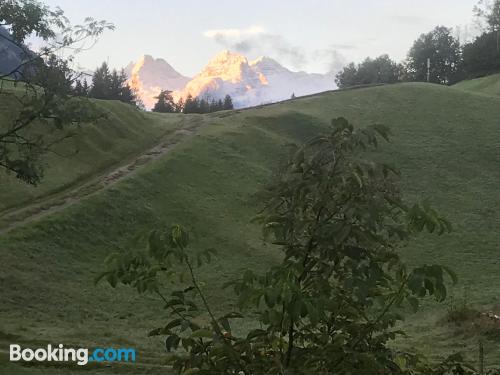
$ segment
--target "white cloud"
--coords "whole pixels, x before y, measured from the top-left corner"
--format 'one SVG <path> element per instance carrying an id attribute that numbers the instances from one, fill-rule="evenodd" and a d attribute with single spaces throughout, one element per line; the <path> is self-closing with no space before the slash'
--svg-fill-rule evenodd
<path id="1" fill-rule="evenodd" d="M 208 30 L 203 33 L 205 37 L 217 39 L 225 38 L 238 39 L 263 33 L 265 32 L 264 28 L 257 25 L 255 25 L 245 29 L 237 29 L 233 28 L 229 29 L 218 29 Z"/>
<path id="2" fill-rule="evenodd" d="M 313 51 L 313 58 L 317 63 L 321 63 L 323 69 L 324 69 L 329 73 L 335 74 L 341 70 L 347 63 L 345 56 L 338 49 L 351 49 L 351 45 L 336 45 L 334 44 L 329 47 L 330 48 L 320 49 Z"/>
<path id="3" fill-rule="evenodd" d="M 269 33 L 261 26 L 254 25 L 243 29 L 220 29 L 208 30 L 203 33 L 204 36 L 212 39 L 217 43 L 225 48 L 245 54 L 252 54 L 256 56 L 263 55 L 269 56 L 284 60 L 289 63 L 295 68 L 302 68 L 307 62 L 307 58 L 302 48 L 292 44 L 285 39 L 282 35 Z"/>

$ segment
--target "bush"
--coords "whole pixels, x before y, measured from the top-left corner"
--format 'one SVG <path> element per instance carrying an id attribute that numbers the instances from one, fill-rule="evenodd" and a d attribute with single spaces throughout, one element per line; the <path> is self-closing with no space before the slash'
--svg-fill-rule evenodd
<path id="1" fill-rule="evenodd" d="M 446 297 L 445 279 L 448 274 L 455 281 L 454 273 L 438 265 L 425 265 L 409 270 L 399 257 L 398 248 L 423 230 L 440 234 L 450 231 L 450 225 L 426 204 L 407 205 L 401 197 L 397 184 L 398 171 L 387 165 L 364 160 L 361 155 L 365 149 L 377 147 L 380 138 L 388 138 L 387 129 L 378 125 L 357 132 L 343 117 L 332 121 L 331 133 L 317 137 L 301 147 L 296 147 L 277 178 L 262 195 L 264 209 L 257 219 L 262 225 L 267 239 L 283 251 L 283 262 L 259 274 L 246 270 L 239 279 L 225 285 L 234 289 L 241 310 L 217 313 L 210 304 L 196 276 L 196 268 L 210 261 L 213 251 L 193 252 L 189 247 L 189 236 L 181 226 L 165 227 L 153 230 L 143 239 L 143 247 L 108 257 L 106 270 L 100 277 L 114 287 L 119 283 L 131 286 L 141 293 L 155 293 L 161 298 L 170 314 L 166 324 L 151 331 L 149 335 L 163 335 L 173 368 L 183 374 L 359 374 L 445 374 L 450 373 L 473 374 L 462 363 L 461 357 L 453 356 L 436 366 L 429 366 L 421 357 L 391 349 L 387 343 L 402 332 L 395 329 L 395 324 L 402 319 L 400 307 L 406 304 L 414 310 L 419 309 L 419 301 L 427 295 L 441 301 Z M 232 320 L 245 318 L 245 313 L 257 318 L 259 328 L 237 336 L 232 329 Z M 166 295 L 167 284 L 184 273 L 188 276 L 177 281 L 177 288 Z"/>

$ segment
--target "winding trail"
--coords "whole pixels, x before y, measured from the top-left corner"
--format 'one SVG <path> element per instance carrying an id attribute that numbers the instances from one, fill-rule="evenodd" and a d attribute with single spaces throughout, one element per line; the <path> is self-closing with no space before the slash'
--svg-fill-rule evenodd
<path id="1" fill-rule="evenodd" d="M 69 188 L 58 193 L 22 207 L 10 209 L 0 214 L 0 235 L 4 234 L 24 225 L 60 211 L 67 207 L 77 203 L 81 200 L 111 186 L 136 172 L 143 167 L 158 159 L 173 149 L 179 144 L 183 142 L 194 134 L 203 123 L 202 117 L 190 115 L 182 118 L 177 125 L 177 129 L 171 133 L 162 137 L 157 145 L 147 150 L 123 164 L 116 166 L 112 169 L 100 174 L 93 176 L 84 182 Z"/>

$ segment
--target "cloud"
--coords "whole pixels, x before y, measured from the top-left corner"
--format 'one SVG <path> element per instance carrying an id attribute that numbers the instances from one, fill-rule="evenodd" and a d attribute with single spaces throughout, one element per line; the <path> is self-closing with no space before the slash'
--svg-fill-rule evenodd
<path id="1" fill-rule="evenodd" d="M 220 29 L 208 30 L 203 33 L 204 37 L 213 38 L 217 40 L 236 39 L 250 36 L 262 33 L 266 31 L 260 26 L 252 26 L 246 29 Z"/>
<path id="2" fill-rule="evenodd" d="M 398 23 L 405 25 L 411 24 L 416 25 L 424 25 L 430 21 L 430 19 L 428 18 L 417 15 L 405 14 L 394 14 L 390 16 L 389 15 L 389 19 Z"/>
<path id="3" fill-rule="evenodd" d="M 353 50 L 357 48 L 357 46 L 353 44 L 331 44 L 330 47 L 334 49 L 345 50 Z"/>
<path id="4" fill-rule="evenodd" d="M 301 68 L 307 63 L 307 59 L 306 55 L 301 47 L 293 45 L 289 42 L 281 35 L 269 33 L 261 26 L 255 25 L 245 29 L 223 29 L 207 30 L 202 34 L 206 37 L 211 38 L 223 47 L 245 54 L 252 54 L 273 56 L 281 60 L 285 60 L 295 68 Z"/>
<path id="5" fill-rule="evenodd" d="M 334 74 L 338 72 L 347 64 L 347 60 L 343 54 L 338 51 L 337 45 L 332 45 L 328 48 L 315 50 L 313 53 L 313 59 L 321 61 L 324 67 L 328 73 L 334 73 Z"/>

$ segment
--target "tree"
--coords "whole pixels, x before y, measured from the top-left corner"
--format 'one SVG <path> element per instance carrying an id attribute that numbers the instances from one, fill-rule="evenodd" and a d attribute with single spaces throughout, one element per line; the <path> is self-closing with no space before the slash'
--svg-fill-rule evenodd
<path id="1" fill-rule="evenodd" d="M 474 13 L 484 32 L 471 43 L 467 43 L 463 48 L 463 52 L 464 70 L 468 78 L 473 78 L 494 73 L 500 71 L 500 0 L 489 1 L 485 0 L 481 0 L 474 8 Z"/>
<path id="2" fill-rule="evenodd" d="M 90 97 L 98 99 L 109 99 L 111 96 L 112 81 L 112 77 L 108 66 L 106 62 L 103 62 L 102 65 L 95 70 L 92 79 L 92 85 L 89 93 Z"/>
<path id="3" fill-rule="evenodd" d="M 468 78 L 473 78 L 495 73 L 500 72 L 500 49 L 497 49 L 497 45 L 498 41 L 497 32 L 486 32 L 475 39 L 474 42 L 466 44 L 463 48 L 463 62 L 464 70 Z"/>
<path id="4" fill-rule="evenodd" d="M 221 99 L 217 100 L 214 98 L 213 97 L 210 101 L 209 108 L 209 112 L 216 112 L 222 110 L 223 106 Z"/>
<path id="5" fill-rule="evenodd" d="M 171 93 L 173 92 L 166 90 L 162 90 L 158 96 L 156 97 L 157 101 L 154 106 L 152 110 L 154 112 L 167 113 L 171 113 L 176 112 L 176 106 L 173 99 Z"/>
<path id="6" fill-rule="evenodd" d="M 83 80 L 82 89 L 82 94 L 83 94 L 82 96 L 88 97 L 90 89 L 89 87 L 86 79 Z"/>
<path id="7" fill-rule="evenodd" d="M 356 65 L 352 62 L 336 75 L 335 81 L 339 88 L 344 88 L 358 85 L 362 85 L 382 83 L 397 83 L 400 79 L 400 69 L 397 63 L 390 59 L 389 55 L 382 55 L 374 59 L 367 58 L 360 64 Z"/>
<path id="8" fill-rule="evenodd" d="M 480 0 L 474 8 L 474 13 L 477 18 L 480 22 L 483 21 L 486 23 L 485 29 L 490 32 L 496 32 L 500 31 L 500 0 L 491 0 L 493 1 L 485 0 Z"/>
<path id="9" fill-rule="evenodd" d="M 123 69 L 118 73 L 117 69 L 110 70 L 106 62 L 103 62 L 101 66 L 96 69 L 92 78 L 92 85 L 88 95 L 93 98 L 105 100 L 119 100 L 127 104 L 138 105 L 137 95 L 127 82 L 127 77 Z"/>
<path id="10" fill-rule="evenodd" d="M 234 108 L 231 96 L 230 95 L 226 95 L 224 98 L 223 107 L 224 110 L 230 110 L 234 109 Z"/>
<path id="11" fill-rule="evenodd" d="M 115 100 L 121 100 L 122 88 L 125 82 L 121 80 L 124 78 L 122 77 L 118 74 L 117 69 L 113 69 L 110 75 L 109 76 L 109 87 L 107 87 L 108 94 L 106 98 L 106 99 Z"/>
<path id="12" fill-rule="evenodd" d="M 198 113 L 202 114 L 211 112 L 211 110 L 209 102 L 207 98 L 203 97 L 204 98 L 199 99 L 198 104 L 199 102 Z"/>
<path id="13" fill-rule="evenodd" d="M 210 261 L 213 250 L 195 252 L 189 246 L 189 234 L 179 225 L 151 230 L 143 239 L 144 247 L 110 255 L 106 262 L 107 268 L 97 280 L 105 279 L 113 288 L 120 284 L 130 285 L 140 293 L 153 293 L 161 298 L 170 314 L 170 320 L 163 326 L 151 331 L 150 336 L 165 335 L 167 351 L 174 351 L 169 361 L 179 373 L 218 374 L 389 374 L 427 374 L 468 373 L 456 355 L 437 366 L 430 366 L 419 357 L 391 348 L 387 343 L 400 332 L 393 329 L 400 316 L 397 312 L 405 303 L 417 311 L 420 299 L 430 294 L 441 302 L 446 296 L 445 276 L 449 275 L 455 280 L 454 273 L 438 265 L 425 265 L 409 270 L 400 257 L 399 248 L 422 230 L 441 234 L 450 230 L 450 225 L 426 204 L 406 204 L 402 198 L 396 183 L 398 173 L 390 166 L 363 159 L 364 150 L 377 147 L 379 137 L 388 138 L 387 129 L 378 125 L 357 132 L 344 118 L 333 119 L 330 133 L 318 136 L 303 146 L 295 148 L 277 178 L 262 195 L 264 208 L 258 219 L 263 225 L 264 233 L 271 243 L 281 248 L 283 261 L 263 272 L 244 271 L 240 278 L 226 285 L 233 287 L 242 310 L 217 314 L 207 297 L 196 275 L 196 267 Z M 256 328 L 246 334 L 238 335 L 231 329 L 231 320 L 243 318 L 246 311 L 257 318 Z M 169 296 L 164 294 L 165 284 L 173 281 L 172 274 L 185 270 L 188 276 Z"/>
<path id="14" fill-rule="evenodd" d="M 53 10 L 35 0 L 5 0 L 0 2 L 0 24 L 8 33 L 0 32 L 0 37 L 4 44 L 22 51 L 21 61 L 9 71 L 0 75 L 0 81 L 5 84 L 0 85 L 0 97 L 13 103 L 13 116 L 0 131 L 0 168 L 13 173 L 20 179 L 30 184 L 37 184 L 43 176 L 43 169 L 40 160 L 41 156 L 51 149 L 53 145 L 71 136 L 70 129 L 72 125 L 96 120 L 103 116 L 92 103 L 81 98 L 75 98 L 73 92 L 73 84 L 80 76 L 68 67 L 73 57 L 61 58 L 63 52 L 80 50 L 89 43 L 93 43 L 104 30 L 114 28 L 110 23 L 87 18 L 83 25 L 70 26 L 61 9 Z M 30 51 L 24 42 L 26 38 L 34 33 L 44 43 L 38 52 Z M 23 91 L 8 89 L 13 79 Z M 54 128 L 60 132 L 59 136 L 48 135 Z M 31 130 L 36 127 L 36 131 Z"/>
<path id="15" fill-rule="evenodd" d="M 121 88 L 119 96 L 119 100 L 125 103 L 133 105 L 141 109 L 143 108 L 143 104 L 138 97 L 136 92 L 128 83 L 124 83 L 122 87 Z"/>
<path id="16" fill-rule="evenodd" d="M 180 113 L 184 113 L 184 105 L 185 107 L 184 99 L 181 97 L 177 102 L 175 106 L 176 112 Z"/>
<path id="17" fill-rule="evenodd" d="M 183 113 L 187 114 L 192 113 L 197 113 L 198 109 L 198 104 L 196 99 L 191 96 L 193 95 L 189 94 L 188 95 L 186 98 L 183 108 Z"/>
<path id="18" fill-rule="evenodd" d="M 435 83 L 449 85 L 454 83 L 461 79 L 462 68 L 461 49 L 459 41 L 452 36 L 452 30 L 443 26 L 438 26 L 427 34 L 422 34 L 414 43 L 408 54 L 407 63 L 408 73 L 412 80 L 417 81 L 427 81 L 427 60 L 430 59 L 430 74 L 429 81 Z"/>
<path id="19" fill-rule="evenodd" d="M 119 95 L 118 100 L 119 100 L 125 103 L 131 104 L 135 106 L 140 107 L 142 104 L 139 99 L 134 89 L 129 85 L 127 76 L 124 69 L 121 69 L 118 78 L 119 83 L 120 82 L 121 86 L 119 90 Z"/>
<path id="20" fill-rule="evenodd" d="M 86 96 L 87 94 L 84 88 L 83 84 L 81 80 L 77 80 L 75 84 L 74 91 L 74 95 L 77 96 Z"/>
<path id="21" fill-rule="evenodd" d="M 220 99 L 211 98 L 207 96 L 200 98 L 199 97 L 193 98 L 191 94 L 189 94 L 184 101 L 179 101 L 178 106 L 183 109 L 178 111 L 186 114 L 191 113 L 200 113 L 198 114 L 210 113 L 222 110 L 233 109 L 232 98 L 228 95 L 225 96 L 224 101 Z"/>

